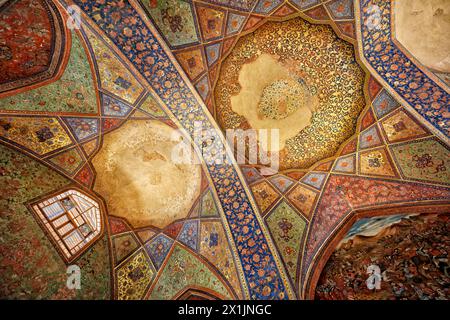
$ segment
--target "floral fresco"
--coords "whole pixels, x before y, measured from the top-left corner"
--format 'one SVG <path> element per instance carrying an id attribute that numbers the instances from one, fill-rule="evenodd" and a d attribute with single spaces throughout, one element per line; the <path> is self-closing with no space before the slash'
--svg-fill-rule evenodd
<path id="1" fill-rule="evenodd" d="M 446 18 L 450 9 L 444 0 L 431 0 L 434 6 L 405 5 L 404 0 L 110 0 L 0 0 L 0 300 L 95 300 L 308 300 L 449 300 L 449 243 L 450 181 L 448 109 L 445 62 L 435 60 L 446 55 Z M 403 28 L 415 14 L 419 20 L 428 14 L 434 35 L 414 42 Z M 264 144 L 268 128 L 271 143 Z"/>

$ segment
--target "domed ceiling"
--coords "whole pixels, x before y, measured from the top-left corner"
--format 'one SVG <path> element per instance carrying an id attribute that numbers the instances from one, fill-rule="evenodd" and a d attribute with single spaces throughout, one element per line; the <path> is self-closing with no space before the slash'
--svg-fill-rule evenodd
<path id="1" fill-rule="evenodd" d="M 141 0 L 7 0 L 0 3 L 0 297 L 10 299 L 448 299 L 448 242 L 450 185 L 448 54 L 448 1 L 364 0 Z M 267 147 L 266 153 L 280 153 L 278 172 L 267 163 L 239 163 L 225 137 L 227 129 L 279 129 L 279 147 Z M 82 273 L 81 290 L 67 287 L 67 267 L 76 264 Z M 415 27 L 420 20 L 425 26 L 414 32 L 404 31 Z M 181 154 L 191 161 L 178 161 Z"/>
<path id="2" fill-rule="evenodd" d="M 218 121 L 224 129 L 246 128 L 259 129 L 280 129 L 280 169 L 307 168 L 318 161 L 333 155 L 342 143 L 354 133 L 358 116 L 365 106 L 364 93 L 364 74 L 355 59 L 353 46 L 338 38 L 331 27 L 323 25 L 312 25 L 299 17 L 285 22 L 271 22 L 265 24 L 252 33 L 241 38 L 232 51 L 222 64 L 214 95 Z"/>

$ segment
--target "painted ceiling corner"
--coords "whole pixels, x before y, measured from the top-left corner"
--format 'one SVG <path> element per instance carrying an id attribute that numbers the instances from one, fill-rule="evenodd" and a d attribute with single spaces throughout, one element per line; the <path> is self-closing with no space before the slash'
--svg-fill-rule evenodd
<path id="1" fill-rule="evenodd" d="M 237 300 L 407 300 L 450 299 L 450 132 L 449 128 L 450 42 L 450 1 L 444 0 L 35 0 L 0 0 L 0 299 Z M 83 285 L 77 291 L 67 285 L 67 269 L 75 265 L 83 276 Z"/>

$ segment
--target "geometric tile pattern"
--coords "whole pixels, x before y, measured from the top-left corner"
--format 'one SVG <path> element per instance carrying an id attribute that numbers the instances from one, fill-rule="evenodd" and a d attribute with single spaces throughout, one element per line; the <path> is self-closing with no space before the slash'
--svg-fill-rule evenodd
<path id="1" fill-rule="evenodd" d="M 167 116 L 164 111 L 163 111 L 155 100 L 151 95 L 148 95 L 143 102 L 139 107 L 139 108 L 153 117 L 158 118 L 166 118 Z"/>
<path id="2" fill-rule="evenodd" d="M 331 13 L 333 17 L 339 20 L 342 19 L 353 19 L 353 1 L 351 0 L 334 0 L 332 1 L 327 3 L 327 6 Z"/>
<path id="3" fill-rule="evenodd" d="M 192 220 L 194 221 L 189 221 L 185 223 L 178 237 L 179 241 L 185 244 L 193 250 L 196 251 L 198 250 L 198 240 L 199 224 L 198 220 Z"/>
<path id="4" fill-rule="evenodd" d="M 66 118 L 65 120 L 70 127 L 75 136 L 79 141 L 83 141 L 94 136 L 94 135 L 98 134 L 99 130 L 99 126 L 98 119 L 92 118 Z"/>
<path id="5" fill-rule="evenodd" d="M 361 130 L 364 130 L 375 122 L 375 118 L 373 114 L 372 109 L 370 108 L 363 117 L 361 123 Z"/>
<path id="6" fill-rule="evenodd" d="M 248 183 L 249 184 L 250 184 L 261 179 L 263 179 L 263 177 L 258 171 L 258 170 L 252 167 L 241 167 L 242 172 Z"/>
<path id="7" fill-rule="evenodd" d="M 382 145 L 383 143 L 381 139 L 377 125 L 374 125 L 365 131 L 361 133 L 359 140 L 359 147 L 360 149 L 364 149 L 376 147 Z"/>
<path id="8" fill-rule="evenodd" d="M 388 141 L 392 143 L 407 140 L 418 138 L 428 135 L 428 132 L 408 115 L 405 110 L 400 110 L 397 112 L 395 112 L 387 118 L 384 119 L 381 123 L 383 130 Z"/>
<path id="9" fill-rule="evenodd" d="M 392 13 L 394 9 L 391 1 L 373 0 L 360 0 L 358 9 L 361 13 L 361 47 L 364 48 L 363 57 L 375 72 L 403 99 L 442 134 L 448 137 L 450 133 L 449 128 L 449 121 L 444 112 L 446 106 L 450 105 L 450 94 L 427 75 L 427 71 L 418 67 L 416 63 L 409 58 L 409 53 L 402 51 L 393 40 L 392 23 Z M 367 8 L 376 8 L 376 19 L 377 23 L 375 28 L 373 22 L 375 13 Z M 389 106 L 389 102 L 384 106 Z"/>
<path id="10" fill-rule="evenodd" d="M 360 159 L 359 157 L 360 174 L 364 175 L 385 176 L 389 176 L 393 177 L 397 176 L 396 172 L 388 154 L 385 148 L 381 148 L 363 152 L 359 153 Z"/>
<path id="11" fill-rule="evenodd" d="M 306 173 L 304 182 L 324 192 L 319 200 L 317 212 L 313 212 L 320 193 L 311 190 L 300 183 L 289 181 L 287 189 L 277 183 L 276 176 L 267 179 L 281 192 L 288 192 L 283 201 L 276 207 L 272 201 L 273 211 L 266 213 L 266 220 L 276 216 L 282 206 L 289 206 L 289 210 L 283 213 L 284 217 L 290 213 L 297 214 L 293 219 L 306 223 L 295 210 L 299 210 L 305 218 L 311 219 L 311 231 L 308 236 L 307 253 L 304 267 L 308 268 L 310 260 L 316 249 L 322 245 L 333 229 L 351 208 L 372 207 L 388 203 L 440 199 L 449 199 L 448 188 L 405 182 L 397 179 L 417 180 L 432 184 L 447 185 L 449 180 L 449 155 L 448 148 L 435 139 L 422 139 L 431 134 L 419 124 L 403 109 L 394 110 L 400 105 L 384 90 L 378 89 L 369 93 L 374 98 L 373 109 L 377 119 L 383 118 L 378 125 L 373 125 L 374 117 L 370 112 L 363 117 L 361 125 L 363 138 L 360 142 L 360 149 L 382 146 L 384 137 L 388 143 L 397 143 L 386 147 L 357 152 L 357 157 L 353 155 L 336 159 L 330 179 L 325 179 L 328 174 L 323 174 L 324 179 L 314 186 L 316 182 L 309 177 L 319 173 L 294 172 L 299 178 Z M 160 68 L 164 64 L 172 65 L 159 47 L 158 39 L 152 37 L 145 39 L 153 41 L 154 47 L 149 50 L 135 40 L 136 31 L 150 31 L 142 26 L 138 17 L 138 28 L 131 23 L 125 28 L 114 21 L 118 14 L 94 15 L 90 10 L 89 14 L 115 43 L 104 41 L 91 29 L 86 26 L 85 31 L 98 61 L 96 66 L 101 90 L 100 96 L 102 103 L 101 114 L 111 117 L 126 117 L 136 104 L 145 104 L 149 99 L 142 99 L 145 90 L 134 75 L 135 71 L 121 60 L 114 52 L 116 45 L 153 87 L 156 93 L 180 121 L 184 121 L 179 112 L 181 104 L 173 104 L 175 94 L 167 87 L 162 89 L 156 84 L 167 85 L 163 80 L 178 76 L 172 67 Z M 250 240 L 255 240 L 257 249 L 248 254 L 250 246 L 239 238 L 234 238 L 239 256 L 233 256 L 226 240 L 227 235 L 220 225 L 218 211 L 210 190 L 198 203 L 202 203 L 198 209 L 203 213 L 198 219 L 179 223 L 170 230 L 171 225 L 163 232 L 205 255 L 218 245 L 228 249 L 214 251 L 215 255 L 208 258 L 215 268 L 208 264 L 196 270 L 198 274 L 190 274 L 198 284 L 219 292 L 224 297 L 232 297 L 227 288 L 229 284 L 239 296 L 240 289 L 235 267 L 226 262 L 241 261 L 251 298 L 286 298 L 286 292 L 276 266 L 274 267 L 272 254 L 265 241 L 253 236 Z M 243 18 L 241 23 L 232 23 L 238 33 L 250 13 L 234 10 L 240 7 L 238 0 L 229 2 L 222 7 L 206 11 L 223 13 L 223 16 L 203 20 L 203 28 L 196 30 L 198 22 L 195 16 L 197 12 L 197 4 L 178 0 L 171 1 L 146 1 L 147 10 L 159 11 L 154 16 L 159 15 L 157 27 L 174 33 L 170 45 L 179 49 L 181 53 L 191 50 L 193 45 L 200 53 L 201 68 L 195 77 L 197 85 L 203 80 L 203 86 L 196 85 L 203 98 L 212 101 L 209 75 L 214 72 L 207 68 L 220 66 L 220 52 L 225 42 L 233 43 L 235 39 L 228 38 L 231 11 Z M 5 133 L 12 128 L 10 121 L 4 121 L 4 118 L 17 118 L 32 119 L 29 114 L 25 117 L 5 116 L 0 123 L 1 138 L 8 143 L 24 147 L 40 156 L 47 156 L 43 161 L 57 167 L 63 172 L 70 175 L 76 175 L 76 180 L 88 187 L 93 183 L 94 171 L 90 163 L 84 163 L 84 153 L 80 153 L 81 145 L 67 149 L 72 142 L 65 130 L 67 125 L 78 140 L 83 142 L 83 148 L 89 156 L 101 145 L 101 137 L 91 139 L 101 134 L 99 119 L 91 114 L 97 112 L 93 109 L 87 118 L 74 115 L 61 115 L 65 123 L 60 123 L 60 118 L 33 117 L 33 119 L 54 119 L 67 137 L 67 144 L 54 146 L 54 131 L 39 127 L 36 131 L 31 123 L 20 127 L 29 131 L 26 137 L 38 139 L 37 147 L 28 145 L 32 142 L 16 141 Z M 144 250 L 138 249 L 140 245 L 125 221 L 111 217 L 109 225 L 111 229 L 113 246 L 114 262 L 119 264 L 115 271 L 115 295 L 121 299 L 142 298 L 151 286 L 151 282 L 155 274 L 151 261 Z M 243 188 L 227 188 L 225 182 L 229 176 L 226 167 L 209 168 L 230 229 L 234 233 L 237 224 L 242 232 L 250 226 L 249 234 L 261 234 L 261 229 L 257 229 L 258 220 L 254 219 L 253 209 L 249 208 L 244 196 L 235 198 L 232 193 L 243 194 Z M 424 111 L 418 111 L 438 128 L 446 123 L 435 110 L 439 109 L 427 98 L 440 94 L 427 79 L 418 84 L 408 80 L 415 78 L 412 73 L 408 73 L 407 90 L 396 88 L 401 96 L 410 103 L 411 107 L 421 106 Z M 160 281 L 153 287 L 157 292 L 156 297 L 172 297 L 190 283 L 185 281 L 186 272 L 179 270 L 186 270 L 198 264 L 191 258 L 197 259 L 196 253 L 177 245 L 185 254 L 180 254 L 176 248 L 178 257 L 171 266 L 171 271 L 166 273 L 166 282 Z M 326 6 L 332 18 L 342 19 L 353 12 L 347 10 L 349 1 L 336 0 L 327 2 L 307 14 L 317 18 L 327 18 Z M 161 262 L 171 260 L 167 256 L 174 241 L 161 234 L 152 240 L 153 231 L 147 230 L 147 234 L 140 240 L 148 242 L 145 247 L 147 251 L 156 238 L 164 238 L 169 245 L 149 250 L 153 259 Z M 284 263 L 296 261 L 292 256 L 285 256 L 295 247 L 287 245 L 280 239 L 275 242 Z M 258 13 L 277 12 L 276 6 L 279 1 L 253 1 L 258 7 Z M 190 112 L 198 116 L 195 99 L 190 100 L 189 89 L 186 85 L 183 89 L 178 88 L 183 101 L 193 108 Z M 101 121 L 103 130 L 112 130 L 121 124 L 123 119 L 108 118 Z M 307 9 L 320 1 L 307 0 L 303 1 L 291 0 L 290 4 Z M 378 126 L 383 130 L 374 132 L 379 142 L 366 144 L 369 131 Z M 199 234 L 205 221 L 213 221 L 217 224 L 216 228 L 210 228 L 204 237 Z M 73 42 L 78 42 L 78 52 L 85 54 L 81 45 L 83 38 L 72 32 Z M 351 176 L 347 174 L 355 171 L 358 161 L 358 173 L 367 176 L 380 176 L 384 179 Z M 398 79 L 391 79 L 391 74 L 381 76 L 393 87 L 397 87 Z M 182 287 L 172 286 L 170 275 L 175 272 Z M 68 67 L 73 68 L 77 59 L 84 62 L 86 67 L 87 59 L 80 56 L 71 60 Z M 395 70 L 394 59 L 390 59 L 385 63 L 392 67 L 390 73 L 399 75 Z M 286 239 L 291 236 L 291 229 L 283 234 L 282 229 L 278 229 L 278 234 L 274 233 L 274 237 L 287 235 Z M 33 99 L 28 99 L 37 109 L 32 111 L 42 111 L 46 106 L 35 103 Z M 288 272 L 293 278 L 298 274 L 289 267 L 298 268 L 297 264 L 289 264 Z M 289 224 L 274 224 L 270 231 L 280 228 L 289 229 Z M 162 254 L 162 260 L 156 259 L 158 249 L 168 248 L 167 252 Z M 384 3 L 374 0 L 362 0 L 363 4 L 376 3 L 385 7 Z M 88 97 L 82 92 L 71 97 L 81 102 L 83 97 Z M 243 228 L 239 219 L 240 214 L 250 223 Z M 104 6 L 105 12 L 118 2 L 113 0 Z M 208 54 L 208 46 L 214 47 L 214 52 L 219 52 L 219 56 Z M 441 92 L 440 104 L 445 106 L 447 96 Z M 326 166 L 313 167 L 315 171 L 328 170 Z M 101 61 L 100 47 L 108 55 Z M 409 91 L 414 92 L 415 104 L 408 96 Z M 202 202 L 209 197 L 213 205 L 205 205 Z M 368 32 L 364 35 L 373 39 L 375 32 Z M 140 69 L 138 59 L 149 59 L 141 62 L 145 67 Z M 128 2 L 123 2 L 125 13 L 130 6 Z M 166 117 L 154 100 L 161 117 Z M 262 22 L 262 17 L 254 16 L 256 23 Z M 382 41 L 392 38 L 385 35 L 378 38 Z M 221 283 L 222 275 L 228 280 L 228 284 Z M 259 259 L 265 263 L 258 264 L 251 259 Z M 205 273 L 213 275 L 204 279 L 201 274 Z M 236 203 L 231 200 L 237 198 L 245 201 Z M 95 86 L 91 86 L 89 93 L 95 93 Z M 375 54 L 371 62 L 379 63 Z M 307 191 L 311 192 L 311 197 L 303 196 Z M 368 51 L 377 46 L 372 42 Z M 90 103 L 91 108 L 96 109 L 96 103 Z M 164 289 L 157 289 L 158 284 L 163 284 Z M 212 0 L 218 4 L 226 0 Z M 388 177 L 395 177 L 396 181 L 389 181 Z M 87 3 L 78 3 L 86 9 Z M 272 188 L 278 200 L 280 195 Z M 408 63 L 403 63 L 400 68 L 407 67 Z M 347 173 L 335 176 L 334 172 Z M 387 23 L 383 17 L 382 28 Z M 83 80 L 92 82 L 90 76 Z M 90 94 L 89 99 L 95 98 L 95 94 Z M 390 157 L 391 153 L 395 161 L 395 166 Z M 157 64 L 151 61 L 157 56 Z M 3 166 L 0 171 L 2 177 L 4 173 Z M 422 71 L 413 69 L 413 74 Z M 69 99 L 60 99 L 62 104 Z M 181 13 L 173 9 L 182 8 Z M 168 38 L 167 33 L 163 33 L 163 37 Z M 264 178 L 257 173 L 259 180 Z M 264 276 L 257 277 L 261 271 Z M 226 214 L 232 211 L 232 217 Z M 396 172 L 398 167 L 401 177 Z M 301 245 L 299 240 L 294 245 Z M 50 144 L 52 148 L 44 149 Z M 151 77 L 161 77 L 157 80 Z M 110 93 L 104 93 L 105 88 Z M 266 247 L 261 252 L 261 246 Z M 201 7 L 209 8 L 206 4 Z M 161 71 L 166 72 L 162 77 Z M 105 104 L 108 98 L 112 99 Z M 167 286 L 172 288 L 166 291 Z"/>
<path id="12" fill-rule="evenodd" d="M 203 217 L 211 217 L 218 216 L 218 213 L 217 208 L 212 193 L 209 189 L 204 195 L 201 202 L 201 211 L 200 215 Z"/>
<path id="13" fill-rule="evenodd" d="M 259 24 L 263 19 L 262 17 L 258 16 L 257 16 L 251 15 L 246 22 L 245 27 L 244 25 L 243 31 L 247 31 L 253 28 Z"/>
<path id="14" fill-rule="evenodd" d="M 164 234 L 167 235 L 173 239 L 176 239 L 178 236 L 183 226 L 183 222 L 182 221 L 178 221 L 171 224 L 164 229 Z"/>
<path id="15" fill-rule="evenodd" d="M 98 146 L 99 142 L 98 139 L 94 139 L 82 144 L 82 147 L 84 151 L 88 157 L 92 155 L 96 150 Z"/>
<path id="16" fill-rule="evenodd" d="M 252 186 L 251 187 L 252 192 L 254 196 L 255 200 L 258 205 L 260 209 L 261 214 L 264 214 L 267 210 L 268 208 L 272 206 L 275 201 L 279 198 L 279 194 L 277 193 L 273 187 L 271 187 L 269 183 L 265 181 L 259 183 Z"/>
<path id="17" fill-rule="evenodd" d="M 130 230 L 130 229 L 127 223 L 123 220 L 115 217 L 109 216 L 109 221 L 110 231 L 113 235 L 125 232 Z"/>
<path id="18" fill-rule="evenodd" d="M 200 29 L 202 33 L 203 40 L 208 41 L 214 40 L 218 38 L 222 35 L 224 27 L 225 21 L 225 11 L 213 9 L 209 7 L 196 5 L 197 13 Z"/>
<path id="19" fill-rule="evenodd" d="M 287 177 L 282 175 L 280 175 L 272 177 L 269 179 L 272 183 L 282 194 L 286 192 L 295 181 Z"/>
<path id="20" fill-rule="evenodd" d="M 437 183 L 450 184 L 450 153 L 449 149 L 439 142 L 433 139 L 426 139 L 428 140 L 417 141 L 396 145 L 391 147 L 392 152 L 399 167 L 404 176 L 409 179 L 420 180 Z"/>
<path id="21" fill-rule="evenodd" d="M 285 5 L 280 6 L 280 8 L 276 10 L 273 14 L 273 16 L 280 17 L 285 17 L 290 15 L 296 13 L 296 9 L 295 9 L 291 6 L 287 4 L 283 4 Z"/>
<path id="22" fill-rule="evenodd" d="M 221 43 L 216 43 L 205 47 L 206 54 L 208 66 L 210 66 L 212 65 L 219 59 L 220 55 Z"/>
<path id="23" fill-rule="evenodd" d="M 290 2 L 297 6 L 299 9 L 304 10 L 316 5 L 320 3 L 320 0 L 290 0 Z"/>
<path id="24" fill-rule="evenodd" d="M 378 118 L 379 119 L 385 116 L 398 107 L 399 105 L 396 100 L 383 89 L 374 100 L 373 102 L 373 106 Z"/>
<path id="25" fill-rule="evenodd" d="M 166 39 L 169 45 L 173 47 L 187 45 L 185 44 L 195 43 L 199 40 L 196 29 L 194 16 L 192 6 L 190 3 L 180 0 L 167 0 L 165 1 L 143 1 L 144 6 L 153 22 L 160 32 Z"/>
<path id="26" fill-rule="evenodd" d="M 124 117 L 128 115 L 131 110 L 131 108 L 127 105 L 119 100 L 114 98 L 107 95 L 102 95 L 103 102 L 102 104 L 103 110 L 103 114 L 106 116 L 113 116 Z"/>
<path id="27" fill-rule="evenodd" d="M 227 36 L 230 35 L 237 33 L 241 28 L 246 18 L 246 16 L 230 12 L 228 15 L 228 19 L 227 23 L 226 34 Z"/>
<path id="28" fill-rule="evenodd" d="M 74 178 L 76 180 L 80 183 L 84 185 L 86 187 L 91 187 L 92 181 L 93 183 L 94 175 L 92 169 L 88 166 L 90 165 L 85 165 L 76 175 Z"/>
<path id="29" fill-rule="evenodd" d="M 101 120 L 102 132 L 105 133 L 115 130 L 125 121 L 123 119 L 115 118 L 104 118 Z"/>
<path id="30" fill-rule="evenodd" d="M 118 58 L 118 57 L 114 55 L 112 50 L 110 50 L 100 38 L 87 28 L 86 28 L 89 41 L 92 47 L 97 61 L 101 85 L 102 89 L 112 93 L 115 95 L 120 97 L 130 104 L 135 103 L 138 98 L 143 92 L 144 88 L 133 75 Z"/>
<path id="31" fill-rule="evenodd" d="M 129 234 L 121 234 L 112 238 L 112 242 L 114 250 L 116 264 L 120 264 L 124 259 L 137 249 L 139 245 L 135 238 L 133 237 L 132 233 L 127 233 Z"/>
<path id="32" fill-rule="evenodd" d="M 155 233 L 156 232 L 150 229 L 146 229 L 148 230 L 137 231 L 136 233 L 142 242 L 147 242 Z"/>
<path id="33" fill-rule="evenodd" d="M 142 299 L 145 293 L 155 274 L 150 262 L 143 249 L 141 249 L 120 266 L 116 269 L 117 287 L 117 300 L 133 300 Z"/>
<path id="34" fill-rule="evenodd" d="M 316 7 L 306 11 L 305 14 L 311 18 L 315 20 L 323 21 L 330 20 L 331 20 L 331 18 L 328 14 L 327 10 L 322 6 L 318 6 Z"/>
<path id="35" fill-rule="evenodd" d="M 307 220 L 311 217 L 318 194 L 317 192 L 313 191 L 302 185 L 298 184 L 293 189 L 287 196 L 290 201 L 303 215 Z"/>
<path id="36" fill-rule="evenodd" d="M 197 79 L 206 69 L 204 59 L 200 48 L 196 48 L 191 50 L 178 52 L 176 56 L 184 70 L 186 71 L 188 75 L 191 80 Z"/>
<path id="37" fill-rule="evenodd" d="M 204 84 L 211 83 L 212 87 L 207 90 L 203 89 L 201 96 L 213 114 L 215 106 L 211 103 L 211 97 L 215 84 L 218 65 L 223 56 L 227 54 L 235 42 L 233 36 L 238 35 L 242 32 L 255 28 L 267 16 L 282 18 L 294 14 L 299 10 L 305 11 L 320 4 L 320 0 L 290 0 L 290 4 L 282 0 L 211 0 L 207 2 L 218 6 L 211 6 L 204 2 L 192 1 L 191 7 L 180 0 L 172 0 L 161 4 L 157 0 L 143 3 L 147 12 L 164 38 L 168 41 L 170 47 L 175 51 L 175 55 L 185 71 L 191 76 L 192 72 L 186 62 L 186 57 L 181 57 L 177 54 L 184 50 L 197 49 L 199 44 L 204 45 L 208 66 L 194 78 L 199 79 L 200 75 L 205 75 L 209 80 L 204 80 Z M 344 1 L 340 0 L 330 2 L 328 7 L 342 32 L 354 38 L 355 30 L 354 23 L 341 20 L 353 19 L 353 6 L 350 0 Z M 316 13 L 309 13 L 316 18 L 321 14 L 323 19 L 329 19 L 324 6 L 319 6 Z M 211 49 L 207 50 L 210 45 L 214 46 L 214 58 L 208 57 Z M 249 15 L 250 11 L 258 15 Z M 197 18 L 193 18 L 194 10 Z"/>
<path id="38" fill-rule="evenodd" d="M 208 77 L 206 76 L 204 76 L 195 86 L 201 97 L 205 100 L 209 93 L 209 88 Z"/>
<path id="39" fill-rule="evenodd" d="M 341 157 L 337 159 L 333 169 L 334 172 L 351 173 L 355 173 L 356 165 L 356 159 L 355 155 L 348 155 L 350 156 Z"/>
<path id="40" fill-rule="evenodd" d="M 264 14 L 266 14 L 270 12 L 275 8 L 279 6 L 283 1 L 281 0 L 260 0 L 258 4 L 256 6 L 254 10 L 255 13 Z"/>
<path id="41" fill-rule="evenodd" d="M 145 246 L 145 248 L 156 268 L 159 269 L 168 253 L 173 243 L 173 240 L 162 234 L 160 234 L 154 238 L 148 243 Z"/>
<path id="42" fill-rule="evenodd" d="M 0 119 L 0 137 L 6 140 L 30 150 L 40 155 L 43 155 L 69 145 L 72 143 L 70 138 L 57 119 L 45 117 L 39 118 L 8 116 L 2 116 Z"/>
<path id="43" fill-rule="evenodd" d="M 301 179 L 301 182 L 311 186 L 315 188 L 320 190 L 322 187 L 325 181 L 327 174 L 323 173 L 313 172 L 311 172 Z"/>
<path id="44" fill-rule="evenodd" d="M 329 161 L 324 163 L 323 163 L 314 168 L 315 171 L 319 171 L 326 172 L 330 171 L 333 163 L 333 161 Z"/>
<path id="45" fill-rule="evenodd" d="M 49 161 L 56 166 L 69 175 L 73 175 L 77 169 L 79 169 L 83 163 L 83 159 L 80 154 L 76 148 L 71 149 L 63 152 L 49 158 Z"/>
<path id="46" fill-rule="evenodd" d="M 370 76 L 368 82 L 368 90 L 369 96 L 371 101 L 373 101 L 382 88 L 381 84 L 371 75 Z"/>
<path id="47" fill-rule="evenodd" d="M 342 150 L 341 155 L 344 155 L 355 152 L 357 148 L 357 139 L 355 138 L 346 144 Z"/>

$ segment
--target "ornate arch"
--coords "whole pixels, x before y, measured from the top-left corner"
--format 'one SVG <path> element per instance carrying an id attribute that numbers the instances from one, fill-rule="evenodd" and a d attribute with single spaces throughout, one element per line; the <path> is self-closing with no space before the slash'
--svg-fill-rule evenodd
<path id="1" fill-rule="evenodd" d="M 65 25 L 66 15 L 56 4 L 48 0 L 29 0 L 23 1 L 7 0 L 0 8 L 0 16 L 2 21 L 6 21 L 5 25 L 1 26 L 0 41 L 0 97 L 8 96 L 48 84 L 60 78 L 68 61 L 71 41 L 71 36 Z M 37 46 L 41 50 L 34 50 Z"/>
<path id="2" fill-rule="evenodd" d="M 315 296 L 315 290 L 321 274 L 330 257 L 337 246 L 345 236 L 355 222 L 363 218 L 367 218 L 377 216 L 387 216 L 397 214 L 415 214 L 438 213 L 446 213 L 450 211 L 450 205 L 444 201 L 438 201 L 428 204 L 395 204 L 387 207 L 355 210 L 337 227 L 324 244 L 322 248 L 318 253 L 313 264 L 310 267 L 312 271 L 305 281 L 303 296 L 304 299 L 313 300 Z"/>

